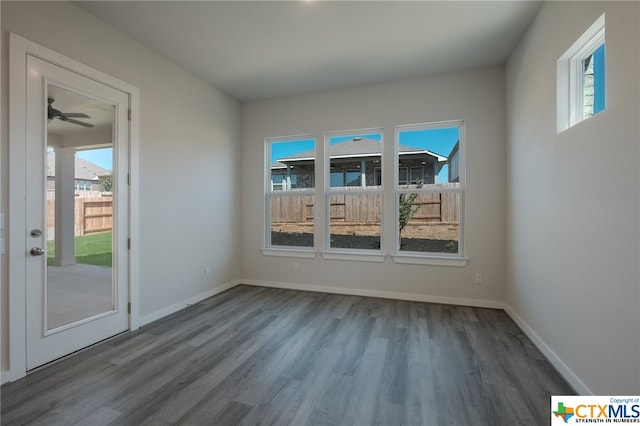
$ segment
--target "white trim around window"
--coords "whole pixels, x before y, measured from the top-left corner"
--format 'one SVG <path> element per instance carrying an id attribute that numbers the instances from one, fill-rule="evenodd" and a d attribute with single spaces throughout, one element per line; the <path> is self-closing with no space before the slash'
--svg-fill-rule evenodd
<path id="1" fill-rule="evenodd" d="M 310 258 L 315 257 L 314 246 L 314 237 L 308 243 L 308 234 L 314 235 L 315 220 L 314 216 L 315 184 L 315 167 L 316 137 L 310 134 L 292 136 L 265 138 L 264 179 L 265 212 L 263 254 L 274 256 L 305 257 Z M 300 170 L 296 165 L 300 162 L 306 162 L 307 175 L 304 184 L 300 175 L 296 174 L 295 185 L 292 185 L 293 179 L 289 177 L 282 179 L 282 183 L 275 185 L 271 176 L 279 159 L 286 163 L 287 176 L 291 176 L 291 169 Z M 280 227 L 295 229 L 295 232 L 278 232 L 291 236 L 276 244 L 273 240 L 274 233 L 273 210 L 272 206 L 275 199 L 279 199 L 281 205 L 276 212 L 279 216 L 287 216 L 277 219 Z M 273 150 L 276 143 L 286 148 L 279 153 Z M 300 156 L 309 152 L 314 153 L 309 156 Z M 305 233 L 300 232 L 301 228 L 310 231 Z M 277 164 L 278 170 L 282 167 Z"/>
<path id="2" fill-rule="evenodd" d="M 334 260 L 348 260 L 382 262 L 386 258 L 381 249 L 384 245 L 383 222 L 384 191 L 382 185 L 375 185 L 375 168 L 381 168 L 381 181 L 384 182 L 384 144 L 382 128 L 371 128 L 343 131 L 324 132 L 324 197 L 325 201 L 324 218 L 324 245 L 323 258 Z M 332 239 L 347 238 L 347 235 L 331 235 L 333 219 L 337 223 L 341 220 L 348 222 L 348 212 L 352 211 L 348 202 L 355 197 L 364 197 L 368 207 L 379 206 L 379 213 L 368 212 L 370 217 L 379 217 L 378 243 L 376 247 L 364 248 L 332 246 Z M 363 148 L 362 152 L 348 152 L 348 158 L 367 158 L 360 167 L 360 186 L 349 186 L 347 181 L 343 187 L 331 187 L 332 164 L 339 168 L 339 160 L 333 162 L 331 152 L 332 140 L 346 138 L 343 142 L 335 143 L 357 143 L 361 141 L 365 144 L 369 141 L 377 139 L 367 138 L 367 135 L 375 135 L 379 140 L 380 145 L 379 154 L 375 153 L 375 155 Z M 360 241 L 354 245 L 359 245 L 361 241 L 372 240 L 365 235 L 359 235 L 358 231 L 354 229 L 352 237 Z M 379 161 L 376 165 L 363 170 L 367 162 L 374 161 L 379 155 Z M 371 228 L 376 226 L 368 222 L 363 222 L 363 227 Z M 367 176 L 371 176 L 374 185 L 367 185 Z M 344 205 L 332 200 L 340 200 L 342 196 Z M 337 213 L 342 209 L 344 217 Z M 354 227 L 359 226 L 354 222 Z"/>
<path id="3" fill-rule="evenodd" d="M 375 128 L 324 132 L 322 146 L 318 146 L 319 135 L 308 134 L 265 139 L 265 203 L 264 244 L 261 251 L 264 256 L 275 256 L 297 258 L 316 258 L 319 252 L 322 259 L 380 263 L 389 258 L 397 264 L 435 265 L 449 267 L 464 267 L 468 260 L 464 255 L 464 227 L 465 153 L 465 129 L 463 120 L 449 121 L 395 127 L 394 160 L 389 162 L 384 156 L 384 132 L 382 128 Z M 425 149 L 416 150 L 426 158 L 415 158 L 407 163 L 406 173 L 409 180 L 411 167 L 420 167 L 427 184 L 418 191 L 424 194 L 452 195 L 458 197 L 457 226 L 457 235 L 451 238 L 457 245 L 456 252 L 436 251 L 413 251 L 401 250 L 398 229 L 398 199 L 400 195 L 415 192 L 415 184 L 404 183 L 401 188 L 399 182 L 399 132 L 421 130 L 445 130 L 456 128 L 458 140 L 455 144 L 455 150 L 458 154 L 460 177 L 459 182 L 445 184 L 449 179 L 448 171 L 444 168 L 449 152 Z M 280 202 L 289 197 L 293 200 L 301 195 L 311 197 L 307 204 L 313 207 L 307 214 L 306 226 L 313 230 L 313 243 L 308 245 L 272 243 L 272 200 L 277 197 Z M 284 188 L 271 185 L 271 167 L 291 167 L 296 162 L 314 160 L 315 184 L 309 185 L 302 170 L 298 176 L 298 188 Z M 302 140 L 313 140 L 314 149 L 313 154 L 306 151 L 290 153 L 276 164 L 271 148 L 276 143 L 296 142 Z M 364 168 L 359 186 L 331 186 L 331 171 L 342 172 Z M 353 144 L 332 150 L 330 142 L 334 139 L 364 143 L 361 152 Z M 394 185 L 387 187 L 382 186 L 386 172 L 394 175 Z M 335 229 L 332 236 L 332 225 L 342 225 L 342 220 L 350 231 L 346 233 Z M 350 245 L 348 236 L 361 237 L 359 242 Z M 395 210 L 395 214 L 384 216 L 385 211 Z M 371 229 L 380 226 L 379 233 Z M 392 202 L 393 208 L 384 206 Z M 395 239 L 395 250 L 393 244 L 389 239 Z M 350 209 L 361 210 L 354 214 Z M 336 240 L 332 248 L 332 237 Z M 290 212 L 289 207 L 281 210 Z M 372 141 L 379 141 L 379 147 Z"/>
<path id="4" fill-rule="evenodd" d="M 588 118 L 584 112 L 584 77 L 583 62 L 605 43 L 605 14 L 602 14 L 574 43 L 557 61 L 557 134 Z"/>
<path id="5" fill-rule="evenodd" d="M 394 156 L 394 192 L 396 217 L 395 222 L 395 251 L 392 258 L 395 263 L 402 263 L 451 266 L 465 266 L 467 262 L 464 249 L 464 197 L 466 177 L 466 161 L 465 152 L 466 136 L 464 120 L 451 121 L 399 126 L 395 127 Z M 412 193 L 422 197 L 436 197 L 438 201 L 425 201 L 426 204 L 433 203 L 434 209 L 439 212 L 440 219 L 428 217 L 413 216 L 412 221 L 425 220 L 425 227 L 433 227 L 448 228 L 444 223 L 450 220 L 457 226 L 457 232 L 448 243 L 443 243 L 444 249 L 432 251 L 428 248 L 416 250 L 402 250 L 402 241 L 400 233 L 400 197 L 410 197 Z M 421 148 L 438 154 L 443 157 L 448 157 L 451 152 L 456 152 L 458 160 L 459 176 L 459 182 L 445 183 L 439 182 L 437 177 L 433 176 L 433 182 L 427 182 L 421 187 L 403 184 L 399 180 L 399 155 L 400 145 L 406 145 L 411 143 L 421 144 Z M 411 142 L 404 142 L 402 136 L 426 134 L 433 130 L 438 131 L 451 131 L 451 137 L 458 139 L 447 143 L 436 140 L 432 141 L 427 137 Z M 443 170 L 448 163 L 439 166 L 439 171 L 448 179 L 449 173 Z M 443 212 L 443 206 L 448 205 L 444 210 L 453 208 L 458 211 L 451 212 Z M 444 237 L 433 237 L 438 242 L 443 240 L 437 240 Z M 445 219 L 445 215 L 452 217 L 454 219 Z M 429 235 L 424 241 L 432 239 Z M 449 152 L 438 152 L 445 149 Z"/>

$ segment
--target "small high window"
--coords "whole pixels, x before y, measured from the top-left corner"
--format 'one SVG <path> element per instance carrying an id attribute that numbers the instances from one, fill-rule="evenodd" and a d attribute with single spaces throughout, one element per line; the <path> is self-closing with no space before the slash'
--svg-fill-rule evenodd
<path id="1" fill-rule="evenodd" d="M 565 53 L 557 62 L 557 129 L 558 133 L 563 131 L 586 119 L 603 111 L 606 105 L 605 15 L 603 14 Z"/>
<path id="2" fill-rule="evenodd" d="M 583 116 L 585 118 L 596 114 L 604 110 L 605 106 L 605 45 L 601 44 L 594 52 L 582 61 L 583 69 L 583 99 L 584 103 Z"/>

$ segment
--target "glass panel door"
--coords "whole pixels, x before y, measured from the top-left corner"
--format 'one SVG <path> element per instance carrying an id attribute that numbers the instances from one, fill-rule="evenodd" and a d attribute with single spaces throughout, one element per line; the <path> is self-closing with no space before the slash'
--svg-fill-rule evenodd
<path id="1" fill-rule="evenodd" d="M 113 204 L 114 196 L 112 183 L 113 169 L 113 150 L 114 106 L 50 83 L 47 83 L 47 142 L 45 166 L 46 170 L 46 200 L 45 204 L 47 252 L 47 270 L 45 284 L 46 304 L 45 309 L 46 333 L 115 310 L 115 294 L 113 274 Z"/>

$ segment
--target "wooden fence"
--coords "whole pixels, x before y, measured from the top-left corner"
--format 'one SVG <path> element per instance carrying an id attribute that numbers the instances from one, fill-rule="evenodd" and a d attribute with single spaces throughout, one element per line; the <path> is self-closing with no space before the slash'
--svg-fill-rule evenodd
<path id="1" fill-rule="evenodd" d="M 96 194 L 86 194 L 93 196 L 90 198 L 83 198 L 76 196 L 74 203 L 74 235 L 77 236 L 100 232 L 111 231 L 113 227 L 113 201 L 111 196 L 96 197 Z M 48 195 L 47 200 L 47 236 L 49 240 L 54 239 L 55 234 L 55 195 Z"/>
<path id="2" fill-rule="evenodd" d="M 362 223 L 367 222 L 380 222 L 382 209 L 381 202 L 382 198 L 380 194 L 338 194 L 330 196 L 330 212 L 332 222 Z M 429 222 L 458 223 L 459 219 L 459 206 L 460 194 L 456 192 L 443 192 L 441 193 L 420 193 L 416 199 L 414 205 L 417 209 L 410 223 L 415 224 Z M 313 212 L 314 204 L 312 195 L 292 195 L 280 196 L 274 195 L 271 199 L 271 215 L 272 223 L 301 223 L 313 221 Z"/>

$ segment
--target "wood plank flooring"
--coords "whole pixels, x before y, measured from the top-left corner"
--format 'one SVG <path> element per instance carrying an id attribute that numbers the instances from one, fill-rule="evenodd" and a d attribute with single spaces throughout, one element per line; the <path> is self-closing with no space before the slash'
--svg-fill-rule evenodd
<path id="1" fill-rule="evenodd" d="M 497 310 L 243 286 L 238 286 L 134 332 L 122 335 L 34 372 L 23 379 L 1 387 L 1 425 L 393 425 L 546 425 L 550 420 L 550 394 L 573 394 L 571 388 L 560 378 L 536 348 L 503 311 Z"/>

